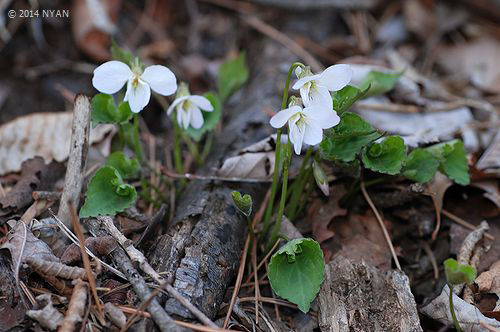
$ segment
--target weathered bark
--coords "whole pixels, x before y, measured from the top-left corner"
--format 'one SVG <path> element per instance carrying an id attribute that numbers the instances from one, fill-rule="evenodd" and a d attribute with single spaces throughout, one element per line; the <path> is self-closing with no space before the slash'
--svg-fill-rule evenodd
<path id="1" fill-rule="evenodd" d="M 364 263 L 352 262 L 342 256 L 338 256 L 325 266 L 325 279 L 319 294 L 319 324 L 321 331 L 349 332 L 364 331 L 385 331 L 418 332 L 422 331 L 419 320 L 414 298 L 411 293 L 407 276 L 402 272 L 394 270 L 387 273 Z"/>
<path id="2" fill-rule="evenodd" d="M 25 296 L 19 294 L 16 285 L 16 280 L 10 266 L 10 259 L 3 254 L 0 254 L 0 327 L 0 331 L 23 331 L 26 329 L 21 324 L 25 318 L 26 309 L 21 300 L 20 296 Z"/>
<path id="3" fill-rule="evenodd" d="M 227 183 L 195 180 L 189 184 L 177 207 L 175 218 L 167 233 L 160 237 L 150 252 L 149 259 L 158 272 L 166 272 L 174 287 L 209 317 L 214 318 L 223 299 L 224 294 L 238 267 L 247 228 L 246 220 L 234 209 L 230 196 L 231 190 L 238 190 L 252 195 L 255 206 L 259 206 L 261 200 L 269 184 Z M 271 107 L 275 110 L 279 108 L 281 91 L 288 67 L 294 61 L 294 57 L 285 49 L 274 42 L 268 41 L 261 46 L 258 63 L 252 65 L 255 70 L 252 75 L 253 79 L 242 91 L 240 103 L 230 110 L 230 121 L 221 134 L 215 140 L 213 152 L 200 173 L 214 175 L 214 170 L 220 166 L 224 158 L 234 155 L 234 151 L 259 140 L 270 134 L 269 116 L 263 111 Z M 189 312 L 174 299 L 169 299 L 166 304 L 166 311 L 184 317 L 190 317 Z"/>

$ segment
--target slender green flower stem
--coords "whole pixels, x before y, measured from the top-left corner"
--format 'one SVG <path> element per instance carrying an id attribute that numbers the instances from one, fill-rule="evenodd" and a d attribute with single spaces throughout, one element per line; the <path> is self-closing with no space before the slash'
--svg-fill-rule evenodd
<path id="1" fill-rule="evenodd" d="M 264 235 L 268 230 L 271 217 L 273 211 L 273 207 L 278 185 L 279 179 L 279 169 L 281 149 L 281 139 L 282 129 L 278 129 L 277 132 L 275 160 L 272 188 L 271 189 L 271 194 L 268 205 L 265 212 L 263 221 L 264 231 Z M 288 95 L 291 78 L 295 68 L 299 66 L 304 67 L 303 63 L 295 62 L 290 67 L 288 73 L 283 96 L 282 103 L 280 111 L 286 108 L 288 100 Z M 284 194 L 286 197 L 286 190 Z"/>
<path id="2" fill-rule="evenodd" d="M 202 165 L 202 161 L 201 156 L 199 152 L 198 145 L 192 140 L 191 139 L 186 132 L 181 130 L 181 135 L 183 140 L 186 144 L 187 145 L 190 152 L 192 154 L 197 165 L 200 166 Z"/>
<path id="3" fill-rule="evenodd" d="M 139 116 L 138 114 L 134 114 L 133 124 L 134 128 L 134 151 L 140 163 L 142 164 L 144 160 L 144 155 L 142 147 L 140 140 L 139 129 Z"/>
<path id="4" fill-rule="evenodd" d="M 267 246 L 267 249 L 270 250 L 276 241 L 278 237 L 283 216 L 284 212 L 285 205 L 287 193 L 288 175 L 289 167 L 291 156 L 291 144 L 289 139 L 286 147 L 287 151 L 286 152 L 283 168 L 283 179 L 281 193 L 281 197 L 277 215 L 276 221 L 272 229 Z"/>
<path id="5" fill-rule="evenodd" d="M 119 150 L 123 151 L 124 148 L 126 143 L 125 136 L 125 134 L 123 126 L 121 124 L 117 124 L 118 132 L 119 146 Z"/>
<path id="6" fill-rule="evenodd" d="M 174 160 L 175 166 L 177 173 L 182 174 L 184 174 L 184 167 L 182 159 L 181 149 L 180 142 L 181 134 L 181 130 L 176 120 L 172 121 L 174 125 Z"/>
<path id="7" fill-rule="evenodd" d="M 458 322 L 454 308 L 453 299 L 453 289 L 451 285 L 449 284 L 448 283 L 449 291 L 449 297 L 450 311 L 455 327 L 458 332 L 460 332 L 462 331 Z"/>
<path id="8" fill-rule="evenodd" d="M 287 208 L 287 215 L 290 220 L 294 220 L 296 215 L 298 204 L 303 192 L 304 186 L 305 188 L 308 173 L 307 171 L 310 158 L 313 152 L 313 148 L 309 147 L 305 155 L 301 165 L 297 179 L 294 182 L 294 187 Z"/>
<path id="9" fill-rule="evenodd" d="M 214 136 L 214 135 L 213 131 L 212 131 L 208 133 L 201 153 L 201 158 L 202 162 L 204 162 L 211 150 L 213 142 Z"/>
<path id="10" fill-rule="evenodd" d="M 305 199 L 301 200 L 299 203 L 299 207 L 296 215 L 300 215 L 305 207 L 307 199 L 310 196 L 316 185 L 315 186 L 313 175 L 313 169 L 311 166 L 308 170 L 308 173 L 306 179 L 306 186 L 308 183 L 307 190 L 305 194 Z"/>

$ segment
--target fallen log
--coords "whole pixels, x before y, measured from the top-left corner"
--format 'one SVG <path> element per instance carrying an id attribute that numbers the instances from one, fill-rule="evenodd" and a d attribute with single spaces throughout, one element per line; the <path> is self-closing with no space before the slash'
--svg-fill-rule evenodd
<path id="1" fill-rule="evenodd" d="M 325 266 L 325 280 L 322 284 L 318 298 L 319 302 L 319 325 L 322 332 L 331 332 L 372 331 L 376 332 L 389 331 L 422 332 L 415 301 L 410 289 L 408 277 L 402 271 L 394 270 L 386 272 L 362 262 L 353 262 L 340 255 L 333 260 Z"/>
<path id="2" fill-rule="evenodd" d="M 270 183 L 235 183 L 194 180 L 188 185 L 179 202 L 174 219 L 167 232 L 158 239 L 148 254 L 149 260 L 158 272 L 166 272 L 167 278 L 177 290 L 210 318 L 214 318 L 223 300 L 224 295 L 238 267 L 247 228 L 247 222 L 233 206 L 230 193 L 233 189 L 252 195 L 256 207 L 261 202 Z M 215 147 L 200 173 L 205 175 L 215 175 L 215 169 L 219 168 L 224 158 L 234 155 L 234 152 L 271 134 L 271 128 L 268 124 L 269 116 L 264 110 L 269 109 L 278 109 L 288 66 L 295 60 L 291 53 L 275 42 L 265 41 L 260 49 L 257 63 L 253 64 L 253 79 L 242 91 L 239 103 L 230 110 L 228 125 L 214 141 Z M 167 312 L 188 318 L 191 314 L 178 302 L 172 298 L 167 300 L 166 307 Z"/>

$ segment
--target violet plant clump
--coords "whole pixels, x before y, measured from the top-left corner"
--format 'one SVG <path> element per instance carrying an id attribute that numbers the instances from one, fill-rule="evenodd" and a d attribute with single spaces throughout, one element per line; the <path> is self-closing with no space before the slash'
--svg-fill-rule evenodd
<path id="1" fill-rule="evenodd" d="M 330 162 L 348 169 L 363 167 L 373 172 L 404 177 L 420 183 L 431 181 L 436 172 L 440 171 L 459 184 L 464 185 L 469 183 L 468 165 L 465 150 L 460 139 L 411 150 L 400 136 L 386 136 L 374 128 L 360 116 L 348 111 L 358 100 L 390 91 L 403 73 L 386 73 L 374 71 L 367 74 L 359 86 L 350 85 L 353 74 L 351 68 L 344 64 L 332 65 L 319 74 L 313 74 L 308 67 L 301 63 L 293 63 L 289 70 L 285 85 L 281 109 L 270 119 L 270 125 L 277 130 L 274 173 L 270 199 L 262 220 L 268 251 L 278 238 L 285 211 L 291 222 L 298 215 L 312 188 L 309 183 L 313 180 L 325 195 L 330 195 L 328 178 L 321 164 Z M 323 256 L 318 244 L 312 239 L 297 239 L 289 242 L 272 256 L 268 277 L 274 291 L 280 296 L 296 304 L 305 312 L 316 295 L 323 278 Z M 292 145 L 296 155 L 300 155 L 305 144 L 307 148 L 299 172 L 292 185 L 288 188 L 288 169 L 293 156 Z M 288 97 L 289 87 L 294 72 L 298 80 L 292 87 L 301 95 Z M 280 181 L 281 193 L 276 212 L 274 205 Z M 304 279 L 303 273 L 307 273 L 310 283 L 298 282 Z M 285 142 L 281 143 L 281 136 L 285 130 L 287 134 Z M 321 259 L 322 264 L 308 264 Z M 275 213 L 275 220 L 273 225 L 270 220 Z M 303 250 L 306 243 L 308 250 Z"/>
<path id="2" fill-rule="evenodd" d="M 126 179 L 137 179 L 141 177 L 141 167 L 146 166 L 139 131 L 139 113 L 145 109 L 153 96 L 165 110 L 168 117 L 172 119 L 174 131 L 174 159 L 177 172 L 184 173 L 184 163 L 181 150 L 184 143 L 200 166 L 211 149 L 212 132 L 221 118 L 222 99 L 224 102 L 248 80 L 248 73 L 243 52 L 237 59 L 232 59 L 221 65 L 217 84 L 220 90 L 218 93 L 208 92 L 202 95 L 191 94 L 187 83 L 182 82 L 178 85 L 176 76 L 168 67 L 161 65 L 146 66 L 136 57 L 114 44 L 111 49 L 114 60 L 103 63 L 94 70 L 92 84 L 100 93 L 92 97 L 92 112 L 91 117 L 93 126 L 100 124 L 114 124 L 117 129 L 117 135 L 112 144 L 112 152 L 105 165 L 98 170 L 90 181 L 87 190 L 85 203 L 80 211 L 81 217 L 91 217 L 101 215 L 114 215 L 133 205 L 137 198 L 136 188 L 126 183 Z M 198 146 L 204 134 L 208 136 L 201 152 Z M 147 190 L 141 190 L 141 196 L 152 203 Z M 152 185 L 146 179 L 141 179 L 141 184 L 145 189 Z M 175 95 L 173 102 L 169 106 L 164 97 Z M 180 190 L 185 182 L 180 181 Z"/>

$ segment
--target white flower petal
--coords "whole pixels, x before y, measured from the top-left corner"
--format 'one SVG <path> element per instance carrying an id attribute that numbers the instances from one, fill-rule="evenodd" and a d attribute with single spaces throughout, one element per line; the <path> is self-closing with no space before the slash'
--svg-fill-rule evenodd
<path id="1" fill-rule="evenodd" d="M 158 65 L 154 65 L 146 68 L 142 74 L 141 79 L 148 83 L 153 90 L 157 93 L 165 96 L 173 94 L 177 89 L 176 77 L 171 70 L 164 66 Z"/>
<path id="2" fill-rule="evenodd" d="M 328 110 L 333 110 L 333 101 L 329 91 L 325 86 L 316 85 L 314 89 L 311 89 L 310 96 L 310 100 L 307 107 L 314 107 L 319 109 Z"/>
<path id="3" fill-rule="evenodd" d="M 290 118 L 294 115 L 302 110 L 300 106 L 295 105 L 289 108 L 280 111 L 273 116 L 270 120 L 270 125 L 275 128 L 279 128 L 283 127 Z"/>
<path id="4" fill-rule="evenodd" d="M 187 130 L 190 124 L 192 113 L 190 109 L 186 109 L 188 110 L 182 110 L 182 127 Z"/>
<path id="5" fill-rule="evenodd" d="M 304 106 L 309 106 L 311 101 L 310 95 L 311 83 L 307 83 L 301 87 L 299 91 L 300 91 L 301 99 Z"/>
<path id="6" fill-rule="evenodd" d="M 191 126 L 195 129 L 199 129 L 203 126 L 204 120 L 202 113 L 198 107 L 194 105 L 192 105 L 191 110 L 191 122 L 190 120 Z"/>
<path id="7" fill-rule="evenodd" d="M 309 82 L 316 80 L 320 78 L 320 75 L 318 74 L 316 75 L 312 75 L 301 78 L 295 82 L 295 84 L 291 87 L 296 90 L 300 89 L 303 85 Z"/>
<path id="8" fill-rule="evenodd" d="M 351 81 L 353 74 L 353 70 L 348 65 L 344 64 L 338 64 L 329 67 L 323 71 L 323 72 L 320 76 L 319 80 L 320 84 L 325 86 L 328 90 L 333 91 L 337 91 L 341 89 L 347 85 Z"/>
<path id="9" fill-rule="evenodd" d="M 320 143 L 322 141 L 323 137 L 323 131 L 319 123 L 312 119 L 306 119 L 306 125 L 304 135 L 304 143 L 308 144 L 313 146 Z"/>
<path id="10" fill-rule="evenodd" d="M 118 61 L 109 61 L 99 66 L 94 70 L 94 74 L 92 79 L 92 83 L 95 88 L 102 93 L 111 94 L 117 93 L 132 76 L 132 72 L 128 65 L 122 62 Z"/>
<path id="11" fill-rule="evenodd" d="M 294 150 L 297 155 L 300 155 L 304 138 L 305 130 L 305 124 L 302 122 L 298 125 L 295 123 L 290 126 L 290 139 L 294 146 Z"/>
<path id="12" fill-rule="evenodd" d="M 330 110 L 318 108 L 313 106 L 314 107 L 306 107 L 303 111 L 307 118 L 315 121 L 322 129 L 326 129 L 331 128 L 335 126 L 340 122 L 340 118 L 334 110 Z"/>
<path id="13" fill-rule="evenodd" d="M 168 108 L 167 110 L 167 114 L 170 115 L 173 109 L 180 103 L 189 98 L 189 96 L 184 96 L 182 97 L 176 98 L 173 102 Z"/>
<path id="14" fill-rule="evenodd" d="M 214 109 L 210 101 L 205 97 L 197 95 L 192 95 L 188 98 L 190 102 L 191 102 L 197 106 L 201 109 L 205 111 L 210 112 L 214 110 Z"/>
<path id="15" fill-rule="evenodd" d="M 135 89 L 131 80 L 127 86 L 127 90 L 126 97 L 132 112 L 137 113 L 141 111 L 149 102 L 151 93 L 149 85 L 141 80 L 139 80 L 136 88 Z"/>

